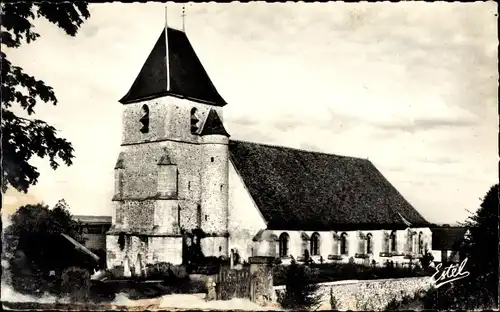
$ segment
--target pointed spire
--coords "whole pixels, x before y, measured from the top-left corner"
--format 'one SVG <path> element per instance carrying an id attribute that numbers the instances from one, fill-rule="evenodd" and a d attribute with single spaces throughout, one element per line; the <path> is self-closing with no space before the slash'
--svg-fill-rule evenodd
<path id="1" fill-rule="evenodd" d="M 184 32 L 168 27 L 166 18 L 167 10 L 165 10 L 165 27 L 127 94 L 119 102 L 125 104 L 148 100 L 169 95 L 190 100 L 201 103 L 221 107 L 227 104 L 217 91 L 200 61 Z"/>

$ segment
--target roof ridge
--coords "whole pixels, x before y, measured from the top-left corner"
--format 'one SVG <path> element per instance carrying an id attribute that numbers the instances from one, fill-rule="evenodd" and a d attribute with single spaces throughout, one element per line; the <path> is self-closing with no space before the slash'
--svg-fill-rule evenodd
<path id="1" fill-rule="evenodd" d="M 301 148 L 292 147 L 286 146 L 267 143 L 261 143 L 243 140 L 241 140 L 231 139 L 230 142 L 245 143 L 254 144 L 275 148 L 282 148 L 287 149 L 304 152 L 314 154 L 332 156 L 344 158 L 348 158 L 366 161 L 371 162 L 368 158 L 364 158 L 352 156 L 341 155 L 330 153 L 325 152 L 308 150 Z"/>

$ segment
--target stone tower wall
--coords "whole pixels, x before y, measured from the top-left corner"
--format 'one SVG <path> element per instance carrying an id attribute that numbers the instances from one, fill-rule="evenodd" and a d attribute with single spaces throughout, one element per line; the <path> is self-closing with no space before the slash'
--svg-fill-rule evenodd
<path id="1" fill-rule="evenodd" d="M 115 189 L 112 218 L 115 231 L 107 236 L 108 252 L 110 259 L 109 265 L 120 265 L 126 256 L 133 257 L 136 249 L 133 244 L 121 250 L 118 245 L 118 233 L 122 232 L 146 235 L 151 239 L 144 250 L 149 254 L 148 261 L 180 261 L 178 251 L 182 249 L 181 229 L 189 231 L 202 227 L 205 232 L 215 233 L 222 236 L 206 238 L 202 243 L 209 255 L 227 255 L 227 237 L 223 236 L 227 231 L 227 137 L 217 138 L 208 145 L 203 144 L 201 136 L 191 133 L 191 113 L 195 107 L 200 128 L 211 107 L 216 110 L 222 119 L 222 109 L 181 99 L 167 97 L 123 105 L 123 120 L 122 145 L 115 172 Z M 147 105 L 149 112 L 149 130 L 146 134 L 140 131 L 142 125 L 140 121 L 144 114 L 143 105 Z M 169 165 L 158 165 L 164 155 L 168 157 Z M 205 214 L 210 216 L 210 222 L 203 223 Z M 208 164 L 208 171 L 203 169 Z M 214 163 L 210 161 L 213 157 Z"/>
<path id="2" fill-rule="evenodd" d="M 228 238 L 227 240 L 228 227 L 228 138 L 221 135 L 207 135 L 202 138 L 202 153 L 201 162 L 202 166 L 201 189 L 201 209 L 202 213 L 201 228 L 209 237 L 204 238 L 201 242 L 202 246 L 202 250 L 206 256 L 213 256 L 228 255 Z"/>

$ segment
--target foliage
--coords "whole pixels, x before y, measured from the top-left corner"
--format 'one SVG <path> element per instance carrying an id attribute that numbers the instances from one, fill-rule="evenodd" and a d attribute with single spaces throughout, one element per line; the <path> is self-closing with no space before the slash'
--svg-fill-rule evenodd
<path id="1" fill-rule="evenodd" d="M 307 309 L 320 305 L 320 297 L 317 293 L 319 286 L 314 283 L 315 275 L 313 271 L 308 267 L 303 265 L 299 265 L 293 260 L 290 266 L 288 267 L 285 286 L 286 286 L 285 293 L 279 298 L 279 302 L 282 307 L 288 309 Z"/>
<path id="2" fill-rule="evenodd" d="M 363 280 L 412 277 L 430 276 L 436 271 L 432 270 L 427 270 L 417 267 L 410 268 L 396 267 L 389 262 L 383 267 L 370 266 L 352 263 L 315 263 L 308 266 L 312 269 L 319 273 L 314 276 L 314 283 L 330 282 L 344 280 L 358 279 Z M 274 285 L 281 285 L 285 284 L 287 268 L 287 265 L 276 265 L 273 270 Z"/>
<path id="3" fill-rule="evenodd" d="M 222 257 L 215 257 L 205 257 L 199 258 L 197 262 L 187 265 L 188 272 L 194 274 L 212 275 L 217 274 L 222 266 L 230 266 L 230 262 L 229 259 Z"/>
<path id="4" fill-rule="evenodd" d="M 80 224 L 72 219 L 64 200 L 60 200 L 53 209 L 41 204 L 21 206 L 11 217 L 12 224 L 6 230 L 7 242 L 11 244 L 7 249 L 14 250 L 19 250 L 23 251 L 29 261 L 42 270 L 54 269 L 61 265 L 65 257 L 61 257 L 61 233 L 67 234 L 82 244 L 83 240 Z"/>
<path id="5" fill-rule="evenodd" d="M 498 216 L 498 183 L 490 188 L 477 212 L 463 224 L 469 228 L 470 234 L 461 247 L 461 253 L 468 258 L 464 270 L 471 274 L 467 277 L 442 285 L 437 289 L 433 288 L 423 295 L 412 300 L 408 299 L 403 302 L 392 302 L 391 309 L 406 309 L 409 304 L 421 303 L 425 309 L 444 310 L 475 310 L 497 308 L 498 304 L 498 230 L 500 224 Z"/>
<path id="6" fill-rule="evenodd" d="M 155 280 L 155 279 L 164 280 L 180 280 L 188 278 L 188 275 L 185 267 L 181 265 L 182 266 L 173 265 L 169 263 L 162 262 L 155 264 L 147 264 L 147 278 Z"/>
<path id="7" fill-rule="evenodd" d="M 464 225 L 468 228 L 470 233 L 466 238 L 464 243 L 461 247 L 460 253 L 468 259 L 464 269 L 471 274 L 467 277 L 444 285 L 428 294 L 425 298 L 425 302 L 426 308 L 433 309 L 465 309 L 469 310 L 482 309 L 487 309 L 493 307 L 498 307 L 498 250 L 499 242 L 498 231 L 500 223 L 498 215 L 499 195 L 499 185 L 497 184 L 490 188 L 477 212 L 468 219 Z"/>
<path id="8" fill-rule="evenodd" d="M 426 250 L 423 256 L 419 257 L 421 258 L 419 259 L 421 264 L 424 269 L 428 268 L 431 263 L 434 259 L 434 258 L 431 253 L 427 250 Z"/>
<path id="9" fill-rule="evenodd" d="M 500 220 L 498 215 L 499 199 L 499 185 L 497 184 L 490 188 L 483 200 L 482 204 L 476 213 L 465 222 L 471 234 L 466 239 L 463 252 L 468 260 L 466 268 L 470 273 L 470 277 L 461 281 L 465 283 L 471 282 L 467 285 L 471 294 L 475 299 L 475 302 L 479 308 L 485 308 L 488 304 L 498 306 L 498 279 L 499 239 L 498 232 L 500 224 Z"/>
<path id="10" fill-rule="evenodd" d="M 24 270 L 22 271 L 15 267 L 12 270 L 12 275 L 8 284 L 17 292 L 23 294 L 27 294 L 36 297 L 41 298 L 45 293 L 54 294 L 59 294 L 59 281 L 54 278 L 48 278 L 45 273 L 36 268 L 32 268 L 29 270 Z"/>
<path id="11" fill-rule="evenodd" d="M 89 295 L 90 289 L 90 275 L 87 270 L 76 267 L 70 267 L 63 271 L 62 276 L 61 290 L 63 294 L 67 294 L 73 302 L 82 302 L 87 300 Z"/>
<path id="12" fill-rule="evenodd" d="M 34 31 L 32 21 L 36 18 L 43 17 L 66 32 L 69 36 L 75 36 L 81 25 L 90 15 L 85 2 L 61 2 L 57 3 L 43 2 L 37 3 L 25 2 L 1 3 L 1 12 L 2 28 L 0 33 L 2 46 L 1 59 L 1 89 L 2 121 L 1 125 L 2 137 L 2 192 L 6 191 L 9 185 L 20 191 L 27 192 L 30 185 L 36 184 L 39 176 L 37 168 L 29 164 L 31 157 L 35 155 L 43 158 L 48 156 L 50 165 L 54 169 L 58 168 L 60 159 L 68 166 L 72 164 L 73 154 L 73 147 L 68 141 L 56 135 L 56 129 L 42 120 L 25 118 L 16 115 L 11 109 L 15 103 L 31 117 L 35 112 L 33 107 L 40 101 L 57 105 L 57 99 L 52 88 L 24 71 L 21 67 L 13 65 L 7 58 L 6 49 L 19 48 L 22 44 L 34 41 L 41 36 Z"/>
<path id="13" fill-rule="evenodd" d="M 49 270 L 59 272 L 72 265 L 78 261 L 74 252 L 74 247 L 61 237 L 60 233 L 64 233 L 83 243 L 80 224 L 72 219 L 64 200 L 60 200 L 53 209 L 41 204 L 21 206 L 11 217 L 12 224 L 4 230 L 4 252 L 1 257 L 10 264 L 11 281 L 14 289 L 19 292 L 36 295 L 46 291 L 55 292 L 58 282 L 49 276 Z"/>

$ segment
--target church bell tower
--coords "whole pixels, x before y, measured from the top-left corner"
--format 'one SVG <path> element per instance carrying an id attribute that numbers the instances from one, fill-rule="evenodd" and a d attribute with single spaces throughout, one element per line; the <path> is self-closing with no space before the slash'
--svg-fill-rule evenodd
<path id="1" fill-rule="evenodd" d="M 148 263 L 168 262 L 177 265 L 182 262 L 183 234 L 197 231 L 202 233 L 200 244 L 204 256 L 228 256 L 228 147 L 229 135 L 223 126 L 222 109 L 226 104 L 214 86 L 184 32 L 170 27 L 165 27 L 127 94 L 119 101 L 123 106 L 121 150 L 115 168 L 115 194 L 113 198 L 114 209 L 111 228 L 107 235 L 107 267 L 126 266 L 132 271 Z"/>

